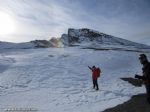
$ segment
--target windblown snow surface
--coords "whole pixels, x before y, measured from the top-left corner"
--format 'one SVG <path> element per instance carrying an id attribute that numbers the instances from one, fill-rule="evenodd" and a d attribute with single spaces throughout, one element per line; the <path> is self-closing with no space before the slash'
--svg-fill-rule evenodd
<path id="1" fill-rule="evenodd" d="M 15 109 L 32 109 L 38 112 L 100 112 L 108 108 L 113 107 L 126 101 L 130 99 L 132 95 L 146 92 L 143 86 L 138 88 L 131 85 L 119 79 L 122 77 L 134 77 L 135 72 L 141 74 L 141 66 L 139 62 L 138 57 L 139 53 L 135 52 L 121 51 L 115 51 L 111 50 L 107 51 L 97 51 L 90 49 L 81 49 L 77 47 L 69 47 L 67 48 L 58 48 L 36 49 L 16 49 L 18 50 L 9 49 L 0 53 L 0 112 L 4 112 Z M 100 90 L 96 92 L 92 87 L 91 72 L 87 66 L 91 66 L 95 65 L 100 67 L 102 71 L 101 76 L 98 81 Z M 150 53 L 146 53 L 149 57 Z"/>

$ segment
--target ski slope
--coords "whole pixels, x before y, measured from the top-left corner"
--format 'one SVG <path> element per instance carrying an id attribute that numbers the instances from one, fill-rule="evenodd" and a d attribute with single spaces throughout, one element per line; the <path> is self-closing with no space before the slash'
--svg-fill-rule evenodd
<path id="1" fill-rule="evenodd" d="M 58 48 L 36 49 L 9 49 L 0 53 L 0 112 L 5 112 L 6 110 L 21 109 L 34 109 L 38 112 L 100 112 L 106 109 L 117 105 L 126 101 L 130 99 L 132 95 L 144 93 L 146 88 L 142 87 L 137 88 L 119 79 L 122 77 L 133 77 L 135 73 L 141 73 L 141 66 L 138 60 L 139 53 L 135 52 L 121 51 L 115 51 L 111 50 L 107 51 L 95 51 L 91 49 L 81 49 L 77 47 L 69 47 L 67 48 Z M 93 65 L 101 67 L 102 72 L 101 76 L 98 81 L 100 90 L 96 92 L 92 87 L 91 72 L 87 66 L 93 66 Z M 148 52 L 147 54 L 149 57 L 150 55 Z"/>

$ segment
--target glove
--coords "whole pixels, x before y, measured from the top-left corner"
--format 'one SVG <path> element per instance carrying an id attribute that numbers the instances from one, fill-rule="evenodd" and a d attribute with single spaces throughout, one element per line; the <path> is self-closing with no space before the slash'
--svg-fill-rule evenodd
<path id="1" fill-rule="evenodd" d="M 139 78 L 139 75 L 135 75 L 135 78 Z"/>

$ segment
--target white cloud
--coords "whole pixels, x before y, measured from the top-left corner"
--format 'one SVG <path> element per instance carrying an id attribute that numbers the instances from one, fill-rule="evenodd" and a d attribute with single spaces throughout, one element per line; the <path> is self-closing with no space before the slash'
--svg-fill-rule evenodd
<path id="1" fill-rule="evenodd" d="M 138 0 L 118 0 L 114 1 L 110 0 L 92 0 L 94 1 L 88 0 L 4 0 L 6 1 L 0 0 L 0 10 L 7 12 L 14 17 L 16 21 L 16 25 L 18 29 L 15 35 L 33 35 L 33 36 L 28 36 L 31 38 L 23 39 L 27 36 L 22 36 L 23 40 L 32 40 L 35 35 L 45 36 L 46 37 L 55 36 L 59 37 L 62 33 L 66 33 L 68 28 L 71 27 L 76 28 L 80 28 L 85 27 L 94 29 L 105 33 L 124 38 L 131 40 L 139 40 L 140 37 L 145 36 L 150 36 L 150 33 L 144 33 L 144 35 L 138 35 L 145 31 L 149 32 L 150 26 L 150 21 L 148 20 L 150 8 L 148 7 L 150 4 L 147 0 L 142 1 Z M 17 38 L 14 39 L 17 40 Z"/>

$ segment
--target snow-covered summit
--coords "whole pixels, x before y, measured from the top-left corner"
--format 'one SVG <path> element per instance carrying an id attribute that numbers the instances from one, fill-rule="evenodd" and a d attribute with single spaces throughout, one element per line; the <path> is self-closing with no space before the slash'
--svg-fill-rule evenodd
<path id="1" fill-rule="evenodd" d="M 85 28 L 79 29 L 74 29 L 70 28 L 69 30 L 68 28 L 68 34 L 63 34 L 61 38 L 61 42 L 62 40 L 63 44 L 68 45 L 87 45 L 92 47 L 96 46 L 100 46 L 99 47 L 103 45 L 108 46 L 114 46 L 112 47 L 116 46 L 116 47 L 120 46 L 124 47 L 145 48 L 143 49 L 147 48 L 150 48 L 150 46 L 149 46 L 142 44 L 141 44 L 127 40 L 112 36 L 107 34 L 101 33 L 100 32 Z"/>

